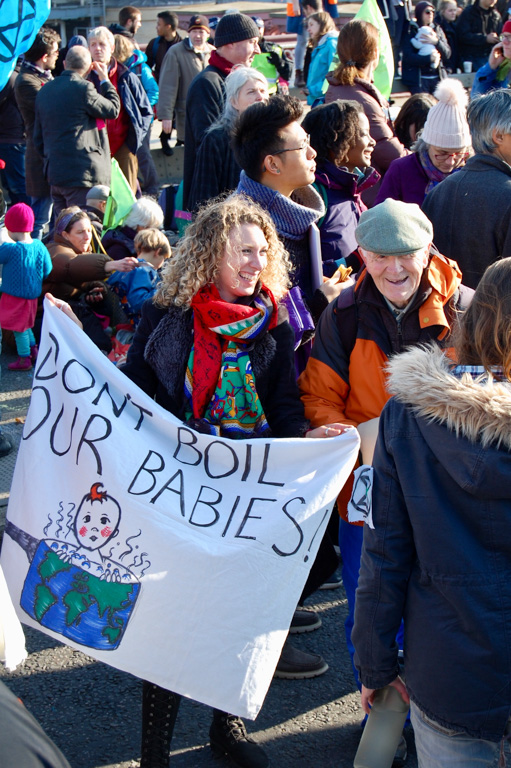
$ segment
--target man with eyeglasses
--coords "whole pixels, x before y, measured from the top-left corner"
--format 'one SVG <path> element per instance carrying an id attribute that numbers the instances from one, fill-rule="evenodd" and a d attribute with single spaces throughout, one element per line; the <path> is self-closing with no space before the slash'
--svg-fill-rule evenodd
<path id="1" fill-rule="evenodd" d="M 232 145 L 236 160 L 242 170 L 237 193 L 247 196 L 259 203 L 272 217 L 278 234 L 290 256 L 293 267 L 293 284 L 299 286 L 315 322 L 329 303 L 339 294 L 342 284 L 338 282 L 338 277 L 331 278 L 314 292 L 312 285 L 311 262 L 309 246 L 309 228 L 325 214 L 324 202 L 318 192 L 311 186 L 315 179 L 316 151 L 310 146 L 309 138 L 299 123 L 303 115 L 303 106 L 299 100 L 293 97 L 276 95 L 267 104 L 260 103 L 252 105 L 242 113 L 235 129 Z"/>
<path id="2" fill-rule="evenodd" d="M 511 21 L 506 21 L 502 29 L 502 33 L 500 36 L 500 42 L 493 47 L 487 61 L 477 72 L 475 76 L 471 93 L 472 97 L 486 93 L 492 90 L 509 87 L 511 79 Z"/>
<path id="3" fill-rule="evenodd" d="M 472 70 L 476 71 L 484 64 L 494 45 L 498 43 L 502 20 L 500 14 L 495 7 L 498 0 L 476 0 L 471 4 L 467 5 L 459 17 L 456 26 L 460 62 L 472 62 Z"/>
<path id="4" fill-rule="evenodd" d="M 511 93 L 509 89 L 503 88 L 473 99 L 469 105 L 467 115 L 475 154 L 467 160 L 465 166 L 451 174 L 427 195 L 421 208 L 432 222 L 435 234 L 435 244 L 444 255 L 456 261 L 462 271 L 465 284 L 475 289 L 486 268 L 500 258 L 511 257 Z"/>
<path id="5" fill-rule="evenodd" d="M 333 421 L 358 427 L 362 440 L 363 464 L 371 464 L 380 413 L 390 396 L 386 389 L 386 364 L 389 358 L 414 345 L 435 343 L 448 348 L 450 330 L 458 312 L 469 305 L 473 292 L 461 284 L 461 274 L 455 262 L 446 259 L 432 246 L 433 228 L 418 206 L 389 198 L 379 205 L 362 213 L 355 235 L 363 265 L 354 285 L 344 291 L 322 314 L 317 329 L 311 357 L 299 381 L 306 416 L 314 426 Z M 345 625 L 347 646 L 353 661 L 354 650 L 351 638 L 363 536 L 363 523 L 348 521 L 348 505 L 354 482 L 348 481 L 337 501 L 341 518 L 339 541 L 343 565 L 343 580 L 348 600 L 349 612 Z M 393 766 L 403 765 L 406 755 L 406 743 L 403 737 Z M 360 679 L 355 671 L 355 678 L 360 689 Z"/>

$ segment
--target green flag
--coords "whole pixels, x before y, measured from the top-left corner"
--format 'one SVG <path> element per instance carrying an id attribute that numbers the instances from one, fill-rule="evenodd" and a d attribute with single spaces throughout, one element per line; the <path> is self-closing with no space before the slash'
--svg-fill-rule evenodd
<path id="1" fill-rule="evenodd" d="M 374 73 L 374 83 L 376 87 L 382 94 L 385 98 L 389 98 L 392 90 L 392 85 L 394 74 L 394 62 L 391 42 L 387 27 L 381 12 L 377 4 L 376 0 L 364 0 L 359 10 L 354 18 L 369 22 L 377 28 L 379 33 L 379 59 L 377 67 Z"/>
<path id="2" fill-rule="evenodd" d="M 134 194 L 116 159 L 112 157 L 111 162 L 111 178 L 110 191 L 105 210 L 103 226 L 103 233 L 119 226 L 130 211 L 136 199 Z"/>

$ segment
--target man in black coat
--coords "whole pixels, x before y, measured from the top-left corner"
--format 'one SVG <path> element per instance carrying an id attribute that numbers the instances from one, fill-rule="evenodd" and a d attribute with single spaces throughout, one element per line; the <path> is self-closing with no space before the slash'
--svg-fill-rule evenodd
<path id="1" fill-rule="evenodd" d="M 68 51 L 65 62 L 65 70 L 60 77 L 47 84 L 39 93 L 36 99 L 36 113 L 34 129 L 34 144 L 44 159 L 45 174 L 49 180 L 56 217 L 62 209 L 72 205 L 84 206 L 88 189 L 98 184 L 110 184 L 110 152 L 106 127 L 98 127 L 98 121 L 117 118 L 120 108 L 120 100 L 116 90 L 110 82 L 106 65 L 96 62 L 92 64 L 90 52 L 81 46 L 75 46 Z M 92 83 L 85 79 L 93 68 L 100 80 L 101 94 L 97 92 Z"/>
<path id="2" fill-rule="evenodd" d="M 217 27 L 215 38 L 216 50 L 212 52 L 208 66 L 193 79 L 188 91 L 186 105 L 183 192 L 183 207 L 187 210 L 187 203 L 194 172 L 196 155 L 205 132 L 222 113 L 225 101 L 225 89 L 224 80 L 236 64 L 250 66 L 255 54 L 261 53 L 258 45 L 259 31 L 257 26 L 251 18 L 240 13 L 231 13 L 222 17 Z"/>
<path id="3" fill-rule="evenodd" d="M 499 42 L 499 35 L 502 23 L 501 16 L 495 7 L 497 0 L 475 0 L 472 4 L 466 6 L 457 21 L 456 28 L 460 62 L 472 62 L 472 71 L 475 72 L 486 63 L 489 55 L 494 45 Z"/>

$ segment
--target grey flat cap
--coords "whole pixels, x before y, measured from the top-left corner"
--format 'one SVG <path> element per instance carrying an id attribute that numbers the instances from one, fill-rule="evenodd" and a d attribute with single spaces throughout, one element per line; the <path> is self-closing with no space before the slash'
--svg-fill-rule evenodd
<path id="1" fill-rule="evenodd" d="M 404 255 L 416 252 L 430 244 L 433 239 L 433 228 L 430 221 L 416 204 L 409 204 L 389 198 L 382 203 L 369 210 L 363 212 L 355 232 L 357 242 L 361 248 L 374 253 L 384 255 Z"/>

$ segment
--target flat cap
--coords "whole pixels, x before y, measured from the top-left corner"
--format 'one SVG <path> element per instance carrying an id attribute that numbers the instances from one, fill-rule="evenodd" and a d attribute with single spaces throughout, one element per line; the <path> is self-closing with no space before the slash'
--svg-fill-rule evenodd
<path id="1" fill-rule="evenodd" d="M 384 202 L 362 213 L 354 235 L 360 247 L 373 253 L 384 255 L 405 255 L 413 253 L 422 249 L 431 243 L 433 239 L 433 226 L 417 204 L 411 204 L 387 198 Z"/>

